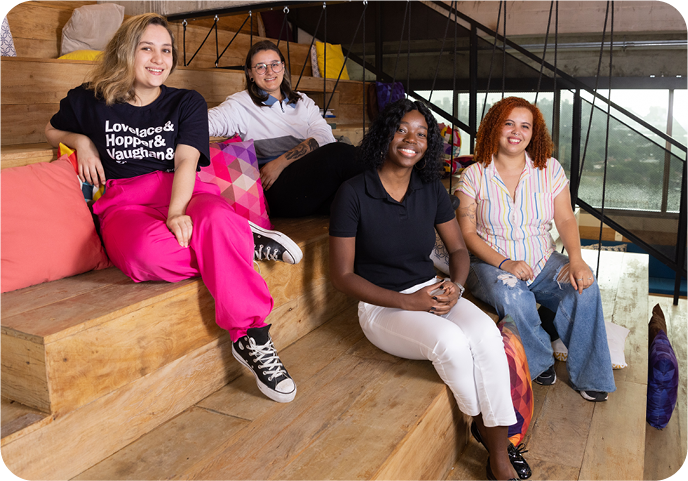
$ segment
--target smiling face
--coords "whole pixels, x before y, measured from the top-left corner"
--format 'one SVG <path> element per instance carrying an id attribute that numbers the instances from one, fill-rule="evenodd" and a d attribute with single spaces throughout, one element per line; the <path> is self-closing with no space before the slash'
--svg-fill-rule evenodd
<path id="1" fill-rule="evenodd" d="M 279 54 L 272 50 L 261 50 L 254 54 L 251 61 L 251 69 L 249 73 L 250 79 L 254 81 L 258 87 L 279 100 L 283 100 L 283 96 L 281 90 L 281 86 L 284 75 L 284 67 L 281 62 Z M 266 70 L 263 74 L 257 73 L 256 64 L 265 64 L 268 66 Z M 282 67 L 279 73 L 274 72 L 270 66 L 274 64 L 278 64 Z"/>
<path id="2" fill-rule="evenodd" d="M 413 110 L 406 113 L 401 120 L 399 125 L 390 143 L 385 161 L 385 164 L 391 164 L 398 167 L 411 168 L 423 158 L 427 149 L 428 125 L 422 113 L 416 110 Z"/>
<path id="3" fill-rule="evenodd" d="M 134 84 L 134 88 L 139 97 L 144 97 L 146 91 L 157 90 L 165 82 L 171 71 L 173 66 L 172 40 L 166 28 L 160 25 L 151 24 L 147 27 L 142 35 L 136 50 L 134 65 L 135 77 Z"/>
<path id="4" fill-rule="evenodd" d="M 509 114 L 506 119 L 500 130 L 498 155 L 504 155 L 508 157 L 515 157 L 523 155 L 532 138 L 533 116 L 529 109 L 522 107 L 515 107 Z"/>

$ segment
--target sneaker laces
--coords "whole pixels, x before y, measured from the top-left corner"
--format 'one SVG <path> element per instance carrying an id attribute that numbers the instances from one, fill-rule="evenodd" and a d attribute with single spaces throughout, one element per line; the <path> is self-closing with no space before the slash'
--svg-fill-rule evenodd
<path id="1" fill-rule="evenodd" d="M 287 374 L 271 340 L 269 340 L 265 345 L 257 345 L 253 338 L 249 338 L 248 346 L 249 356 L 254 356 L 259 369 L 263 371 L 264 374 L 269 375 L 268 381 L 269 379 L 271 381 L 282 374 L 286 375 Z"/>
<path id="2" fill-rule="evenodd" d="M 280 251 L 277 249 L 273 249 L 271 254 L 271 247 L 267 246 L 266 248 L 263 244 L 259 244 L 261 245 L 256 246 L 255 255 L 258 260 L 278 261 L 279 260 L 278 256 Z M 265 256 L 263 258 L 263 251 L 265 252 Z"/>

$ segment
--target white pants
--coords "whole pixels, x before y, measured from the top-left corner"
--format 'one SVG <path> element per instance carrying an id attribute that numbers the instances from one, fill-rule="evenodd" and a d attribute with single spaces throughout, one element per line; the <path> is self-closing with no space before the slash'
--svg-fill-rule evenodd
<path id="1" fill-rule="evenodd" d="M 439 316 L 426 312 L 381 307 L 363 302 L 359 302 L 359 321 L 365 335 L 370 342 L 385 352 L 403 358 L 417 360 L 430 360 L 441 378 L 452 391 L 462 412 L 473 417 L 481 413 L 486 427 L 509 426 L 517 423 L 510 391 L 510 373 L 501 335 L 493 320 L 472 303 L 462 297 L 447 315 Z M 435 278 L 401 292 L 408 294 L 435 283 L 439 280 Z"/>

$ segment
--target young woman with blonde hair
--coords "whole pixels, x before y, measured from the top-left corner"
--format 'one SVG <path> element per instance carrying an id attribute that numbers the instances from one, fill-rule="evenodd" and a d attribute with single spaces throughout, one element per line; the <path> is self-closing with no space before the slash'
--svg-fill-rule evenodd
<path id="1" fill-rule="evenodd" d="M 273 308 L 273 302 L 264 279 L 253 269 L 254 237 L 247 221 L 236 214 L 215 185 L 200 181 L 196 173 L 200 166 L 209 165 L 209 139 L 206 101 L 193 90 L 169 88 L 163 84 L 176 67 L 177 53 L 173 36 L 164 17 L 156 14 L 143 14 L 126 20 L 108 45 L 90 81 L 70 91 L 45 129 L 47 139 L 55 147 L 61 142 L 77 150 L 78 174 L 82 181 L 105 186 L 105 193 L 92 206 L 98 217 L 106 250 L 113 263 L 136 282 L 155 280 L 173 282 L 200 275 L 216 302 L 216 323 L 230 334 L 234 356 L 253 371 L 261 391 L 275 401 L 288 402 L 294 398 L 297 388 L 277 355 L 264 320 Z M 282 250 L 286 237 L 274 232 L 274 239 L 261 239 Z M 301 253 L 297 252 L 284 252 L 284 260 L 299 261 Z"/>

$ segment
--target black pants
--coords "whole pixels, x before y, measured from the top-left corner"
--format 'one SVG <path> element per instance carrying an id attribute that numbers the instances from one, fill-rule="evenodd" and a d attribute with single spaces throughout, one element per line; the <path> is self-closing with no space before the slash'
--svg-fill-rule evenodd
<path id="1" fill-rule="evenodd" d="M 364 166 L 356 160 L 356 148 L 350 144 L 335 142 L 323 146 L 297 160 L 284 169 L 278 178 L 269 189 L 264 192 L 268 204 L 270 217 L 300 217 L 312 215 L 329 215 L 330 206 L 339 187 L 343 182 L 364 171 Z"/>

